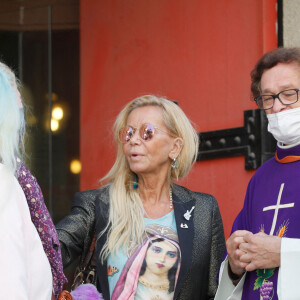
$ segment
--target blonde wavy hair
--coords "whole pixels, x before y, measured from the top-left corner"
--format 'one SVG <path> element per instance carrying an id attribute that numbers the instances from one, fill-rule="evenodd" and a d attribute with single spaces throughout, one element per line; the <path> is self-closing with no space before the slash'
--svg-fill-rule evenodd
<path id="1" fill-rule="evenodd" d="M 106 259 L 109 254 L 115 254 L 122 246 L 125 251 L 128 250 L 131 242 L 138 243 L 142 243 L 142 237 L 145 232 L 144 219 L 144 208 L 138 190 L 133 189 L 132 184 L 135 179 L 135 175 L 130 169 L 123 152 L 123 145 L 119 140 L 119 131 L 126 125 L 129 114 L 135 109 L 140 107 L 151 106 L 160 107 L 162 111 L 165 125 L 172 136 L 183 138 L 183 145 L 180 153 L 177 159 L 179 167 L 175 169 L 171 168 L 171 158 L 170 163 L 169 181 L 171 185 L 174 179 L 182 178 L 187 175 L 197 158 L 199 141 L 198 135 L 187 117 L 179 106 L 172 101 L 152 95 L 146 95 L 136 98 L 127 104 L 118 115 L 114 125 L 114 139 L 117 146 L 117 154 L 115 162 L 108 174 L 100 181 L 109 181 L 110 185 L 110 199 L 109 222 L 103 233 L 108 229 L 108 238 L 101 252 L 102 260 Z"/>

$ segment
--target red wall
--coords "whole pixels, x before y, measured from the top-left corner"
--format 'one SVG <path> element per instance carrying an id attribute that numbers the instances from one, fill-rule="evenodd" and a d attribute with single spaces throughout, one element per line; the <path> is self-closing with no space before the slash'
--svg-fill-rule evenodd
<path id="1" fill-rule="evenodd" d="M 243 126 L 243 110 L 256 108 L 250 100 L 250 71 L 263 52 L 276 47 L 277 43 L 275 28 L 276 18 L 276 0 L 213 0 L 205 1 L 193 0 L 185 1 L 163 0 L 82 0 L 80 4 L 81 23 L 80 27 L 81 41 L 81 118 L 80 146 L 82 165 L 81 190 L 98 187 L 98 180 L 111 168 L 114 158 L 114 147 L 112 143 L 112 125 L 117 114 L 126 103 L 139 95 L 148 94 L 162 95 L 179 101 L 180 106 L 194 123 L 198 131 L 204 131 Z M 226 236 L 229 234 L 233 220 L 242 206 L 247 184 L 254 171 L 245 171 L 243 156 L 198 162 L 182 184 L 193 190 L 211 193 L 216 197 L 220 205 Z"/>

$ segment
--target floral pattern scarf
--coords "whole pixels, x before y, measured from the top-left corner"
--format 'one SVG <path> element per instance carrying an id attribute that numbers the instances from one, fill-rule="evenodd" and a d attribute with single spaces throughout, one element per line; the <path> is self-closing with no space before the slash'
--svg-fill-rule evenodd
<path id="1" fill-rule="evenodd" d="M 17 159 L 18 165 L 17 178 L 23 190 L 28 204 L 32 221 L 36 228 L 42 242 L 43 247 L 49 261 L 51 268 L 53 279 L 53 288 L 56 299 L 63 288 L 63 286 L 67 281 L 63 271 L 61 252 L 58 236 L 54 225 L 48 210 L 45 204 L 41 189 L 36 179 L 19 159 Z"/>

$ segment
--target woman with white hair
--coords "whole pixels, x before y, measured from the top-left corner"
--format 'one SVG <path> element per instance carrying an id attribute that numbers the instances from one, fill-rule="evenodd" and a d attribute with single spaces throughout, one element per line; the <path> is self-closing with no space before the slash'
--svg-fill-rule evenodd
<path id="1" fill-rule="evenodd" d="M 24 149 L 23 136 L 25 128 L 22 103 L 14 73 L 4 64 L 0 62 L 0 250 L 0 264 L 2 272 L 0 272 L 1 292 L 1 298 L 6 299 L 44 299 L 50 300 L 53 296 L 53 290 L 51 269 L 47 256 L 44 251 L 43 246 L 47 246 L 47 242 L 42 242 L 39 234 L 47 232 L 45 236 L 49 237 L 48 230 L 39 230 L 35 226 L 35 220 L 32 221 L 31 217 L 34 213 L 31 209 L 39 204 L 39 213 L 42 214 L 44 209 L 42 195 L 38 185 L 35 179 L 29 172 L 19 158 L 21 156 L 20 149 Z M 30 194 L 30 202 L 32 202 L 29 207 L 25 194 Z M 50 216 L 48 222 L 52 222 Z M 34 196 L 37 192 L 38 196 Z"/>
<path id="2" fill-rule="evenodd" d="M 97 238 L 96 248 L 97 266 L 97 287 L 105 300 L 154 299 L 213 299 L 217 288 L 217 273 L 225 250 L 223 227 L 218 205 L 214 197 L 210 195 L 191 191 L 172 182 L 187 175 L 196 159 L 198 151 L 198 136 L 184 112 L 172 101 L 147 94 L 128 103 L 119 114 L 115 122 L 114 135 L 117 146 L 117 156 L 114 164 L 103 180 L 108 180 L 108 184 L 100 189 L 80 192 L 75 195 L 71 213 L 56 226 L 61 244 L 64 267 L 68 265 L 79 255 L 85 258 L 95 231 Z M 146 273 L 142 269 L 146 256 L 151 262 Z M 158 243 L 158 238 L 168 242 Z"/>

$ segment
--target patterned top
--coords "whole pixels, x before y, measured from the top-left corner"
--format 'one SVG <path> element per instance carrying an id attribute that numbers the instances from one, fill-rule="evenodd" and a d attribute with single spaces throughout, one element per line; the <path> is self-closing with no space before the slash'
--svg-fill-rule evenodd
<path id="1" fill-rule="evenodd" d="M 127 251 L 121 248 L 116 255 L 109 255 L 108 260 L 108 278 L 111 297 L 111 300 L 129 300 L 134 298 L 136 300 L 169 300 L 173 299 L 181 262 L 181 253 L 178 238 L 174 212 L 173 210 L 161 218 L 155 219 L 144 218 L 146 229 L 146 233 L 142 245 L 136 245 L 132 243 Z"/>
<path id="2" fill-rule="evenodd" d="M 36 179 L 19 159 L 17 159 L 18 165 L 18 171 L 17 175 L 19 183 L 21 186 L 25 195 L 29 208 L 32 221 L 36 228 L 42 242 L 43 247 L 50 263 L 53 279 L 53 287 L 56 298 L 62 290 L 64 284 L 67 280 L 63 272 L 60 244 L 56 230 L 44 201 L 43 195 L 40 187 L 38 184 Z"/>

